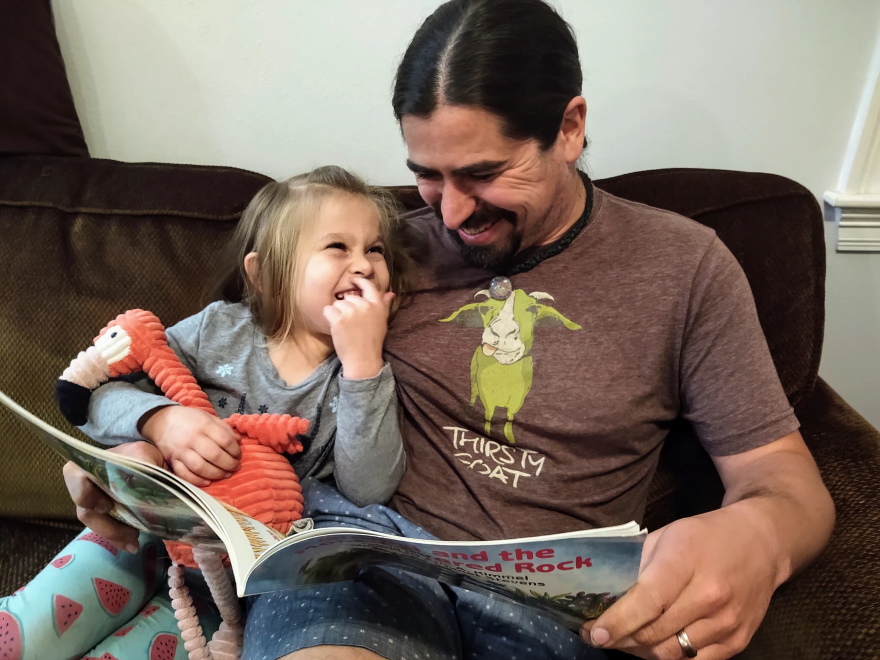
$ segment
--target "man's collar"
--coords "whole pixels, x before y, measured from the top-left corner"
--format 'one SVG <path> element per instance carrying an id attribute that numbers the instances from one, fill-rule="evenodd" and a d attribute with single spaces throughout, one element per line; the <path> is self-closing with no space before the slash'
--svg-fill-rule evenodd
<path id="1" fill-rule="evenodd" d="M 559 254 L 567 248 L 571 243 L 589 223 L 591 216 L 593 205 L 594 194 L 592 182 L 586 173 L 578 171 L 582 179 L 586 192 L 586 197 L 584 209 L 580 217 L 562 237 L 550 244 L 528 248 L 517 255 L 513 264 L 502 271 L 501 275 L 510 276 L 530 271 L 543 261 Z"/>

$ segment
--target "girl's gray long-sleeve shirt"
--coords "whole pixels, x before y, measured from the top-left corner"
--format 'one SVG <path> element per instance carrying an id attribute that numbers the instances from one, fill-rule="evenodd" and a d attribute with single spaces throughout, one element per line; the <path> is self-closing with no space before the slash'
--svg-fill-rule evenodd
<path id="1" fill-rule="evenodd" d="M 333 353 L 305 381 L 290 387 L 280 377 L 268 354 L 265 337 L 245 305 L 217 302 L 166 330 L 170 347 L 193 374 L 221 419 L 236 413 L 287 413 L 310 421 L 309 434 L 301 438 L 304 451 L 289 457 L 299 477 L 334 478 L 341 493 L 358 506 L 388 501 L 405 472 L 405 456 L 400 435 L 395 381 L 387 363 L 376 377 L 363 380 L 348 380 L 343 377 L 341 363 Z M 145 414 L 160 407 L 174 405 L 144 374 L 134 378 L 110 381 L 93 392 L 89 408 L 89 422 L 81 429 L 100 444 L 113 445 L 142 438 L 137 425 Z"/>

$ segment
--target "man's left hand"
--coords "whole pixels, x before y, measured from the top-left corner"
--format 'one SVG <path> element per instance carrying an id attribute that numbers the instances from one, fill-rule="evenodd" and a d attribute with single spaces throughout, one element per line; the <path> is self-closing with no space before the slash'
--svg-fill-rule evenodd
<path id="1" fill-rule="evenodd" d="M 762 620 L 778 581 L 777 553 L 770 547 L 761 527 L 767 522 L 742 502 L 732 506 L 691 518 L 679 520 L 650 534 L 645 543 L 639 580 L 633 588 L 599 618 L 584 625 L 581 637 L 594 646 L 619 649 L 642 658 L 657 660 L 677 660 L 685 656 L 676 634 L 683 629 L 700 658 L 706 660 L 726 659 L 744 649 Z"/>

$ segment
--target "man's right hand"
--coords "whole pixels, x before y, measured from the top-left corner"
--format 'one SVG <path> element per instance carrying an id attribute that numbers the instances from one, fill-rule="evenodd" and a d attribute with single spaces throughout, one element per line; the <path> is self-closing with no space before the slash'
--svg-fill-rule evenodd
<path id="1" fill-rule="evenodd" d="M 213 481 L 230 477 L 240 466 L 240 437 L 233 429 L 217 417 L 198 409 L 181 406 L 167 406 L 149 413 L 142 421 L 140 428 L 141 435 L 157 447 L 175 474 L 197 487 L 206 487 Z"/>
<path id="2" fill-rule="evenodd" d="M 64 480 L 72 499 L 76 506 L 76 514 L 79 520 L 92 530 L 109 541 L 118 548 L 130 552 L 136 552 L 138 548 L 138 531 L 131 527 L 120 522 L 108 515 L 114 503 L 95 483 L 90 474 L 72 462 L 67 462 L 63 469 Z M 149 442 L 139 441 L 124 444 L 113 448 L 109 451 L 138 459 L 164 468 L 164 460 L 159 450 Z"/>

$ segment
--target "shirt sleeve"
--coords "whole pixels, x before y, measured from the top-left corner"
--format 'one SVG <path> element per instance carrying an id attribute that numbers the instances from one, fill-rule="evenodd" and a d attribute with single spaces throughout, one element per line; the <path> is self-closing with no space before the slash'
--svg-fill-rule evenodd
<path id="1" fill-rule="evenodd" d="M 680 393 L 683 417 L 690 421 L 709 455 L 719 456 L 739 453 L 765 445 L 795 431 L 799 424 L 782 388 L 760 324 L 749 284 L 738 262 L 717 236 L 707 250 L 696 272 L 692 286 L 681 350 L 680 371 Z"/>
<path id="2" fill-rule="evenodd" d="M 115 379 L 98 387 L 90 397 L 88 422 L 80 429 L 98 443 L 105 445 L 116 445 L 143 439 L 138 428 L 143 416 L 159 408 L 178 404 L 163 396 L 159 388 L 143 373 L 120 379 Z M 210 307 L 182 321 L 166 330 L 168 344 L 185 366 L 194 373 L 198 358 L 199 340 L 204 319 L 209 313 Z"/>
<path id="3" fill-rule="evenodd" d="M 389 365 L 385 364 L 379 374 L 373 378 L 361 380 L 349 380 L 339 375 L 339 404 L 337 414 L 337 434 L 334 451 L 335 475 L 337 486 L 343 495 L 358 506 L 387 502 L 394 493 L 405 471 L 405 457 L 399 425 L 398 408 L 395 381 Z"/>

